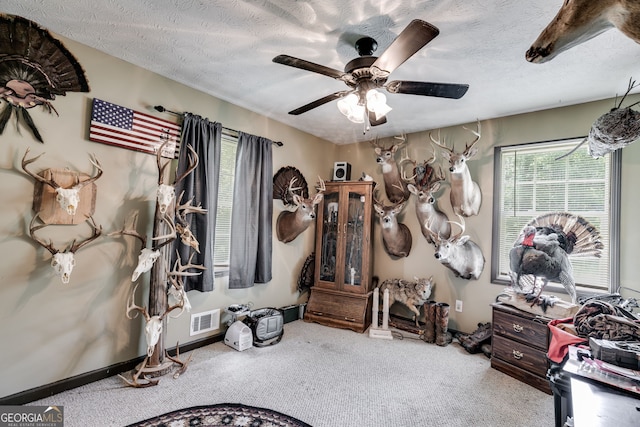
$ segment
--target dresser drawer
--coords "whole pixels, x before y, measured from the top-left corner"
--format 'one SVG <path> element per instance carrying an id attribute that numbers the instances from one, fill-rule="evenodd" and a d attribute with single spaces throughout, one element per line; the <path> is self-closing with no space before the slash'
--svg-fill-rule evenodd
<path id="1" fill-rule="evenodd" d="M 500 359 L 512 365 L 516 366 L 534 374 L 543 377 L 547 374 L 548 362 L 546 355 L 546 351 L 539 350 L 518 342 L 499 336 L 494 335 L 492 342 L 492 356 Z"/>
<path id="2" fill-rule="evenodd" d="M 502 311 L 498 309 L 493 309 L 493 334 L 503 336 L 537 348 L 546 352 L 548 347 L 548 328 L 546 323 L 536 322 L 536 321 Z"/>

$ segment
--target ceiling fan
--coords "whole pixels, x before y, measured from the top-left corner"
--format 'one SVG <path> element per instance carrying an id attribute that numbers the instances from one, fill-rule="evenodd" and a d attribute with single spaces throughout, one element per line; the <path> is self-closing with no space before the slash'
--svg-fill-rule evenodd
<path id="1" fill-rule="evenodd" d="M 384 89 L 390 93 L 396 93 L 459 99 L 467 92 L 469 86 L 464 84 L 440 83 L 398 80 L 387 82 L 388 75 L 439 34 L 438 28 L 422 20 L 414 19 L 379 57 L 372 56 L 377 47 L 377 43 L 372 37 L 363 37 L 356 42 L 355 47 L 360 56 L 345 64 L 344 72 L 308 61 L 287 55 L 279 55 L 273 58 L 273 62 L 325 75 L 344 82 L 350 89 L 333 93 L 290 111 L 290 115 L 298 115 L 337 99 L 338 109 L 352 121 L 361 123 L 367 120 L 372 127 L 386 123 L 386 114 L 392 109 L 386 105 L 386 96 L 375 89 Z"/>

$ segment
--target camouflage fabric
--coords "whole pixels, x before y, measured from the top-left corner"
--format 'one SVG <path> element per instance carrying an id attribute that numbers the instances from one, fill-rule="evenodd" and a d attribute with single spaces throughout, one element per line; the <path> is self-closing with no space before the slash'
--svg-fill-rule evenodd
<path id="1" fill-rule="evenodd" d="M 610 303 L 596 300 L 584 304 L 574 317 L 574 324 L 576 331 L 580 337 L 590 337 L 615 341 L 636 341 L 640 340 L 640 321 L 627 311 Z"/>

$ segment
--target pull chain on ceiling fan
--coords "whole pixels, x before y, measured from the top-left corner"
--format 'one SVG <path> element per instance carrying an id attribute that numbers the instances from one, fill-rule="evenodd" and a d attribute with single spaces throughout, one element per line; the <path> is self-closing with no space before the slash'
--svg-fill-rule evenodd
<path id="1" fill-rule="evenodd" d="M 344 68 L 344 72 L 318 64 L 287 55 L 279 55 L 273 58 L 273 62 L 325 75 L 344 82 L 350 89 L 333 93 L 290 111 L 290 115 L 298 115 L 337 99 L 339 110 L 352 121 L 358 123 L 365 123 L 365 131 L 368 124 L 375 126 L 387 123 L 386 115 L 392 109 L 386 103 L 386 96 L 377 89 L 384 89 L 390 93 L 408 94 L 456 99 L 461 98 L 470 87 L 466 84 L 440 83 L 398 80 L 387 82 L 388 76 L 398 67 L 438 35 L 439 31 L 436 27 L 422 20 L 414 19 L 379 57 L 372 56 L 377 47 L 377 42 L 372 37 L 363 37 L 356 42 L 355 47 L 360 56 L 347 63 Z"/>

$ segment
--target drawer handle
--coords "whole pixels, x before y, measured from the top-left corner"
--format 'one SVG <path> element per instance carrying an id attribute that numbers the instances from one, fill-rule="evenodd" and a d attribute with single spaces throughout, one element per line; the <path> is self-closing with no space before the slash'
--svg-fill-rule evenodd
<path id="1" fill-rule="evenodd" d="M 514 358 L 518 360 L 522 359 L 524 355 L 523 353 L 516 350 L 512 350 L 512 354 Z"/>
<path id="2" fill-rule="evenodd" d="M 513 324 L 513 328 L 515 332 L 520 333 L 524 330 L 523 326 L 517 324 Z"/>

